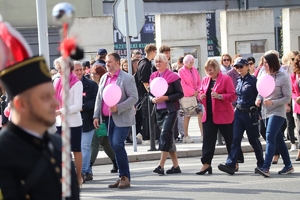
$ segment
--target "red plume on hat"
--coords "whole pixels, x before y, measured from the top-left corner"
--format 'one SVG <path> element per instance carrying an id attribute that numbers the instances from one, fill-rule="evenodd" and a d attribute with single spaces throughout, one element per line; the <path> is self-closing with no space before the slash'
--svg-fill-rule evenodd
<path id="1" fill-rule="evenodd" d="M 9 23 L 0 21 L 0 70 L 2 70 L 7 67 L 15 64 L 31 57 L 32 57 L 32 52 L 29 46 L 21 34 L 12 27 Z"/>

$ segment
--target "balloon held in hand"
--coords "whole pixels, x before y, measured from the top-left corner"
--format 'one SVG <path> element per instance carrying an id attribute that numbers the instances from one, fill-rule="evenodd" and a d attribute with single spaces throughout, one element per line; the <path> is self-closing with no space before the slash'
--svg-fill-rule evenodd
<path id="1" fill-rule="evenodd" d="M 161 77 L 157 77 L 153 79 L 150 84 L 150 92 L 156 97 L 160 97 L 164 95 L 167 91 L 168 87 L 168 83 L 167 82 L 164 78 Z"/>
<path id="2" fill-rule="evenodd" d="M 275 83 L 274 79 L 271 75 L 265 74 L 267 75 L 264 75 L 258 79 L 257 83 L 256 87 L 257 86 L 258 93 L 263 97 L 265 98 L 272 94 L 273 90 L 274 92 L 275 87 Z"/>
<path id="3" fill-rule="evenodd" d="M 110 107 L 114 106 L 120 101 L 122 93 L 120 87 L 118 85 L 114 84 L 110 84 L 106 86 L 103 91 L 103 99 L 106 104 Z"/>

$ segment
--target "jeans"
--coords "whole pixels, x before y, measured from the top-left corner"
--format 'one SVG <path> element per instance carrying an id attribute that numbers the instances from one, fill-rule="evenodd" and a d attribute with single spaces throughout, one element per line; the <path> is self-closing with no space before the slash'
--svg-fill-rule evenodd
<path id="1" fill-rule="evenodd" d="M 289 153 L 286 145 L 284 141 L 281 129 L 282 124 L 283 124 L 286 119 L 278 116 L 272 116 L 266 119 L 266 145 L 265 160 L 263 165 L 263 169 L 269 169 L 275 152 L 276 146 L 277 145 L 278 150 L 282 157 L 284 164 L 287 168 L 291 163 Z"/>
<path id="2" fill-rule="evenodd" d="M 236 110 L 234 115 L 233 132 L 233 138 L 231 146 L 231 150 L 229 154 L 227 159 L 226 164 L 232 167 L 233 168 L 235 168 L 236 163 L 241 151 L 241 143 L 244 131 L 246 130 L 248 140 L 254 150 L 257 161 L 257 166 L 261 168 L 264 162 L 262 146 L 259 139 L 258 121 L 258 117 L 254 114 L 251 114 L 251 119 L 248 112 L 242 112 L 238 110 Z"/>
<path id="3" fill-rule="evenodd" d="M 90 165 L 90 161 L 91 151 L 90 151 L 92 139 L 94 133 L 94 129 L 88 132 L 83 132 L 81 136 L 81 148 L 83 161 L 82 164 L 82 173 L 85 175 L 88 171 L 90 174 L 89 169 Z"/>
<path id="4" fill-rule="evenodd" d="M 114 122 L 112 117 L 111 117 L 104 121 L 106 122 L 105 123 L 107 128 L 109 141 L 113 150 L 115 154 L 116 162 L 118 166 L 119 170 L 119 177 L 125 176 L 128 177 L 128 178 L 130 182 L 130 175 L 128 159 L 126 149 L 125 151 L 125 147 L 124 140 L 125 142 L 130 127 L 120 127 L 116 126 Z"/>

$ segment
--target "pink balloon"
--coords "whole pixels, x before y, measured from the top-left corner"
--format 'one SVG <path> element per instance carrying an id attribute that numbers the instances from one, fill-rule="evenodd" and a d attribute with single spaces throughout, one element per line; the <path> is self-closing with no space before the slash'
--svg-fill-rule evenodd
<path id="1" fill-rule="evenodd" d="M 256 86 L 259 94 L 263 97 L 264 97 L 264 98 L 269 96 L 274 91 L 275 87 L 275 83 L 274 79 L 271 75 L 265 74 L 267 75 L 264 75 L 258 79 L 257 84 Z"/>
<path id="2" fill-rule="evenodd" d="M 103 93 L 103 99 L 106 104 L 110 107 L 114 106 L 120 101 L 122 93 L 120 87 L 118 85 L 114 84 L 109 84 L 104 88 Z"/>
<path id="3" fill-rule="evenodd" d="M 168 87 L 168 84 L 164 78 L 160 77 L 157 77 L 153 79 L 150 84 L 150 92 L 156 97 L 160 97 L 164 95 L 167 91 Z"/>

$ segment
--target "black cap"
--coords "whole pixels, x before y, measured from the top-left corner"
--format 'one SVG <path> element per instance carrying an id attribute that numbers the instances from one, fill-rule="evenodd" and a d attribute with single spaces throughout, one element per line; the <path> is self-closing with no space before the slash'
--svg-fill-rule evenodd
<path id="1" fill-rule="evenodd" d="M 234 63 L 234 67 L 237 66 L 241 66 L 248 65 L 248 61 L 245 59 L 241 58 L 237 58 Z"/>
<path id="2" fill-rule="evenodd" d="M 40 84 L 48 82 L 52 82 L 50 73 L 47 65 L 43 57 L 39 56 L 36 56 L 14 64 L 0 71 L 0 79 L 3 85 L 6 90 L 9 97 L 11 100 L 15 96 L 31 88 Z M 21 79 L 21 82 L 17 81 Z"/>
<path id="3" fill-rule="evenodd" d="M 105 49 L 99 49 L 97 53 L 99 54 L 97 55 L 103 55 L 107 54 L 107 50 Z"/>

